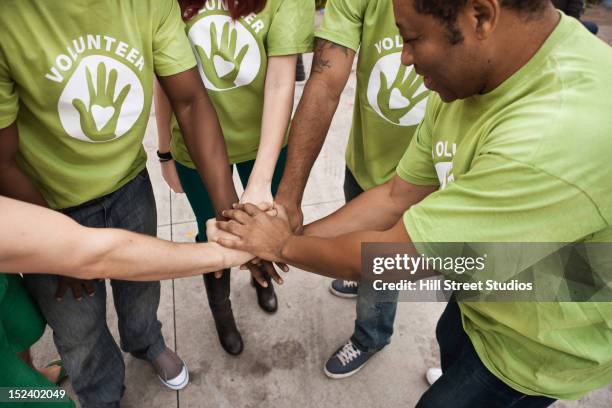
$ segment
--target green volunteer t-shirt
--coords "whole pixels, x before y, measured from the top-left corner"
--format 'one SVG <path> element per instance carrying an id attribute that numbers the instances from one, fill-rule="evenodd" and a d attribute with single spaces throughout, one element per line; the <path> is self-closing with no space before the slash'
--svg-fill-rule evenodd
<path id="1" fill-rule="evenodd" d="M 2 2 L 0 19 L 0 128 L 7 127 L 16 120 L 20 138 L 18 164 L 37 186 L 51 207 L 57 209 L 71 207 L 115 191 L 129 181 L 145 167 L 146 156 L 142 144 L 152 99 L 153 75 L 168 76 L 188 70 L 196 65 L 191 48 L 185 35 L 177 0 L 139 0 L 80 2 L 57 0 L 7 0 Z"/>
<path id="2" fill-rule="evenodd" d="M 298 0 L 268 0 L 264 9 L 258 13 L 254 13 L 233 21 L 223 0 L 208 0 L 196 16 L 187 23 L 187 33 L 197 57 L 200 73 L 219 118 L 231 163 L 237 163 L 255 159 L 259 145 L 264 101 L 264 92 L 268 60 L 269 57 L 299 54 L 312 50 L 314 23 L 314 2 Z M 172 126 L 171 152 L 177 161 L 191 168 L 195 168 L 186 147 L 175 117 Z"/>
<path id="3" fill-rule="evenodd" d="M 424 87 L 422 78 L 418 76 L 412 67 L 403 66 L 400 61 L 403 42 L 395 23 L 392 0 L 328 0 L 322 25 L 315 36 L 341 45 L 359 52 L 357 64 L 357 82 L 352 126 L 346 152 L 346 164 L 362 188 L 366 190 L 386 182 L 394 175 L 396 166 L 409 144 L 416 128 L 423 117 L 429 91 Z"/>
<path id="4" fill-rule="evenodd" d="M 561 22 L 530 62 L 492 92 L 445 104 L 437 95 L 430 98 L 424 119 L 396 171 L 406 181 L 420 185 L 440 185 L 441 189 L 407 211 L 403 218 L 408 234 L 424 254 L 437 242 L 612 242 L 612 189 L 611 176 L 612 128 L 612 50 L 572 19 L 562 15 Z M 491 372 L 514 389 L 530 395 L 544 395 L 559 399 L 575 399 L 612 381 L 612 303 L 539 303 L 535 302 L 489 303 L 460 303 L 464 327 L 482 361 Z M 612 270 L 602 271 L 604 281 L 612 282 Z"/>

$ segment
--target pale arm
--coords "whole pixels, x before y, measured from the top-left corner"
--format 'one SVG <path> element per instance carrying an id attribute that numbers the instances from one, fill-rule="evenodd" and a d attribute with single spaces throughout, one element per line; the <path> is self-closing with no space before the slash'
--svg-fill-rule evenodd
<path id="1" fill-rule="evenodd" d="M 271 187 L 272 179 L 278 158 L 287 130 L 293 107 L 293 101 L 295 89 L 295 71 L 297 55 L 269 57 L 265 85 L 263 114 L 262 118 L 261 137 L 254 167 L 244 194 L 240 202 L 250 202 L 257 205 L 267 202 L 272 202 Z"/>
<path id="2" fill-rule="evenodd" d="M 118 229 L 85 228 L 60 213 L 0 196 L 0 270 L 9 273 L 41 273 L 62 275 L 82 279 L 105 278 L 144 281 L 179 278 L 236 266 L 249 261 L 253 256 L 242 252 L 225 249 L 214 243 L 198 244 L 184 244 L 174 243 Z"/>

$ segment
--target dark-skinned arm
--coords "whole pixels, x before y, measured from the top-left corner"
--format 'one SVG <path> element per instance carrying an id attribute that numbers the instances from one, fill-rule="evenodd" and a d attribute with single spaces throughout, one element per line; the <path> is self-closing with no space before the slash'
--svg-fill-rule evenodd
<path id="1" fill-rule="evenodd" d="M 416 204 L 439 188 L 434 186 L 420 186 L 405 181 L 396 174 L 392 179 L 385 183 L 363 193 L 332 214 L 308 225 L 304 228 L 303 235 L 326 237 L 332 237 L 351 232 L 368 230 L 383 231 L 392 227 L 408 208 Z"/>
<path id="2" fill-rule="evenodd" d="M 26 176 L 18 166 L 15 160 L 19 144 L 19 136 L 16 121 L 8 127 L 0 130 L 0 195 L 44 207 L 48 207 L 47 203 L 40 192 L 28 176 Z M 83 280 L 65 277 L 58 278 L 58 285 L 55 296 L 58 300 L 63 298 L 68 289 L 71 289 L 76 299 L 81 299 L 83 291 L 92 296 L 95 292 L 95 288 L 92 283 Z"/>
<path id="3" fill-rule="evenodd" d="M 358 281 L 361 279 L 361 244 L 378 242 L 401 243 L 411 243 L 402 218 L 386 231 L 359 231 L 328 238 L 295 235 L 290 229 L 289 224 L 284 216 L 285 210 L 283 206 L 278 205 L 279 217 L 270 216 L 251 204 L 242 204 L 231 210 L 224 211 L 224 215 L 231 219 L 227 222 L 217 222 L 216 226 L 220 231 L 209 231 L 209 238 L 228 248 L 249 252 L 263 259 L 286 263 L 307 271 L 333 278 Z M 417 280 L 437 275 L 432 271 L 422 271 L 410 278 Z M 418 256 L 417 250 L 413 246 L 407 255 Z M 223 236 L 222 232 L 231 233 L 234 237 Z"/>
<path id="4" fill-rule="evenodd" d="M 311 72 L 295 114 L 289 134 L 286 167 L 274 201 L 286 206 L 293 230 L 302 227 L 303 215 L 300 208 L 305 187 L 311 170 L 324 142 L 343 91 L 349 78 L 356 51 L 323 39 L 317 39 L 315 46 Z"/>
<path id="5" fill-rule="evenodd" d="M 186 146 L 208 191 L 218 219 L 221 219 L 221 211 L 231 207 L 238 199 L 234 186 L 225 143 L 217 115 L 196 67 L 175 75 L 164 77 L 158 77 L 159 82 L 169 100 L 178 122 L 184 138 Z"/>
<path id="6" fill-rule="evenodd" d="M 400 242 L 407 243 L 411 242 L 401 219 L 393 227 L 384 231 L 358 231 L 327 238 L 292 235 L 281 248 L 280 255 L 281 262 L 296 266 L 304 270 L 332 278 L 356 281 L 361 281 L 361 244 L 377 242 Z M 412 255 L 417 255 L 416 249 Z"/>
<path id="7" fill-rule="evenodd" d="M 45 200 L 34 184 L 22 171 L 18 166 L 15 160 L 19 145 L 19 136 L 16 121 L 6 128 L 0 130 L 0 195 L 12 198 L 45 207 L 48 206 Z"/>

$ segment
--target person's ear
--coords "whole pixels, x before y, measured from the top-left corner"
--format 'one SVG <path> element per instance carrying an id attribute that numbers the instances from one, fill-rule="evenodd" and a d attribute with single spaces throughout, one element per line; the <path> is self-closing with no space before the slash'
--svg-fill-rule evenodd
<path id="1" fill-rule="evenodd" d="M 497 25 L 499 18 L 501 6 L 499 0 L 470 0 L 468 7 L 469 7 L 468 11 L 470 15 L 476 37 L 481 40 L 489 37 Z"/>

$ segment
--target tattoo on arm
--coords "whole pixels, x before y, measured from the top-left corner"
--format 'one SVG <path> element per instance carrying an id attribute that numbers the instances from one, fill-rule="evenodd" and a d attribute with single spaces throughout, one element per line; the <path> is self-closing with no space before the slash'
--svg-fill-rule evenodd
<path id="1" fill-rule="evenodd" d="M 333 42 L 327 40 L 321 39 L 317 39 L 316 41 L 312 65 L 312 73 L 323 73 L 327 69 L 331 68 L 331 59 L 329 55 L 326 55 L 328 50 L 335 49 L 339 49 L 347 58 L 349 55 L 348 48 Z"/>

